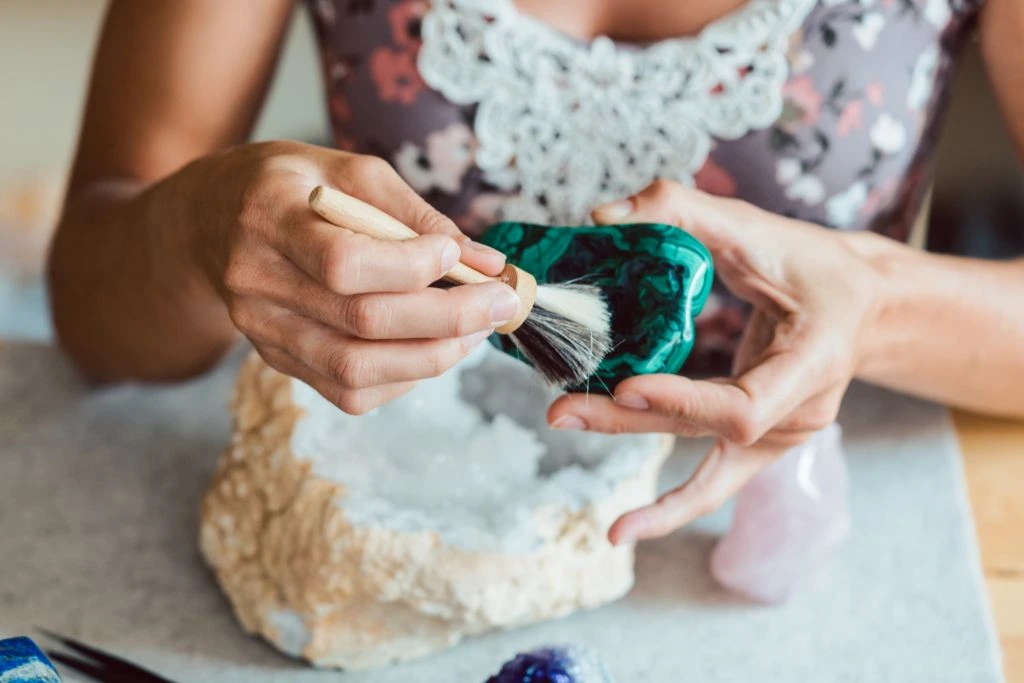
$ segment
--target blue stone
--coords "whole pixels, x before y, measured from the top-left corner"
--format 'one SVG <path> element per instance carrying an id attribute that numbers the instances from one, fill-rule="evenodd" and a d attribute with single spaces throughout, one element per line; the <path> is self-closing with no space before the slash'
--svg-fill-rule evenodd
<path id="1" fill-rule="evenodd" d="M 520 654 L 504 664 L 498 674 L 489 678 L 486 683 L 613 683 L 613 679 L 597 653 L 590 649 L 578 646 L 542 648 Z"/>
<path id="2" fill-rule="evenodd" d="M 42 651 L 29 637 L 18 637 L 0 641 L 0 680 L 4 683 L 61 683 L 61 679 L 53 665 Z"/>

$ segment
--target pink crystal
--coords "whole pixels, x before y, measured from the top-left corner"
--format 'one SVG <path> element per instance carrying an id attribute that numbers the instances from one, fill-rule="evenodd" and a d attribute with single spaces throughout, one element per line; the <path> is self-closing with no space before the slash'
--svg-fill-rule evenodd
<path id="1" fill-rule="evenodd" d="M 850 524 L 847 468 L 841 444 L 841 429 L 836 423 L 814 435 L 804 444 L 789 451 L 778 461 L 761 472 L 738 494 L 732 526 L 712 553 L 711 574 L 727 589 L 756 601 L 774 603 L 785 601 L 811 572 L 823 563 L 848 533 Z"/>

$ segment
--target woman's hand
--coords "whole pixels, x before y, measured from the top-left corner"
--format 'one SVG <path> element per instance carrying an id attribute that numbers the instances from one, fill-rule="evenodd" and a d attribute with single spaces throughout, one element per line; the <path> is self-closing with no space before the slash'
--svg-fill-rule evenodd
<path id="1" fill-rule="evenodd" d="M 749 204 L 712 196 L 661 180 L 627 201 L 598 208 L 593 215 L 598 224 L 656 222 L 676 225 L 697 237 L 711 251 L 718 275 L 731 292 L 754 306 L 736 356 L 733 377 L 700 381 L 672 375 L 639 376 L 621 382 L 613 398 L 573 395 L 560 398 L 548 411 L 552 427 L 613 433 L 632 432 L 662 432 L 690 436 L 713 436 L 716 441 L 690 480 L 649 506 L 623 515 L 608 533 L 614 544 L 661 536 L 720 506 L 755 474 L 791 448 L 834 421 L 842 397 L 857 368 L 867 325 L 876 313 L 876 273 L 845 241 L 841 234 L 765 212 Z"/>
<path id="2" fill-rule="evenodd" d="M 451 367 L 515 313 L 518 301 L 514 291 L 498 283 L 447 289 L 427 288 L 461 260 L 488 274 L 499 274 L 505 262 L 502 254 L 469 240 L 450 222 L 415 194 L 384 160 L 293 143 L 267 143 L 240 147 L 193 164 L 183 172 L 189 239 L 183 250 L 226 305 L 232 321 L 273 368 L 303 380 L 347 413 L 362 414 L 409 390 L 417 380 L 438 375 Z M 307 207 L 309 193 L 317 184 L 329 184 L 378 207 L 424 235 L 406 242 L 392 243 L 367 238 L 323 221 Z"/>

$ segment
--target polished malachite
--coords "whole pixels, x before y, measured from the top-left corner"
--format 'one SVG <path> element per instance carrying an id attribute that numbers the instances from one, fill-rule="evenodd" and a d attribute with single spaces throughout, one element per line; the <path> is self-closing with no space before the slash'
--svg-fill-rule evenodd
<path id="1" fill-rule="evenodd" d="M 481 241 L 505 253 L 511 263 L 533 274 L 540 284 L 578 281 L 597 286 L 604 292 L 612 310 L 613 349 L 586 386 L 572 389 L 611 392 L 619 382 L 633 375 L 678 372 L 691 352 L 694 341 L 694 318 L 702 310 L 710 291 L 713 278 L 712 260 L 706 248 L 695 238 L 677 227 L 660 224 L 642 224 L 590 227 L 555 227 L 507 222 L 494 225 L 485 232 Z M 495 336 L 495 345 L 519 359 L 520 354 L 508 338 Z"/>

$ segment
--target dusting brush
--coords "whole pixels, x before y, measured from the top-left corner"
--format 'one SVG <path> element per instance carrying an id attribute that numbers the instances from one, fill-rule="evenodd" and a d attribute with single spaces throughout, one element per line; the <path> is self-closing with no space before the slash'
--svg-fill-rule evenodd
<path id="1" fill-rule="evenodd" d="M 611 314 L 601 291 L 596 287 L 575 283 L 538 285 L 533 275 L 510 264 L 496 277 L 487 276 L 459 262 L 444 276 L 445 280 L 462 286 L 499 280 L 514 289 L 521 301 L 516 317 L 495 331 L 509 337 L 523 355 L 548 383 L 560 389 L 581 385 L 596 372 L 601 362 L 611 350 Z M 335 189 L 318 185 L 308 198 L 311 209 L 325 220 L 340 227 L 381 240 L 400 241 L 416 238 L 419 234 L 381 210 Z"/>

